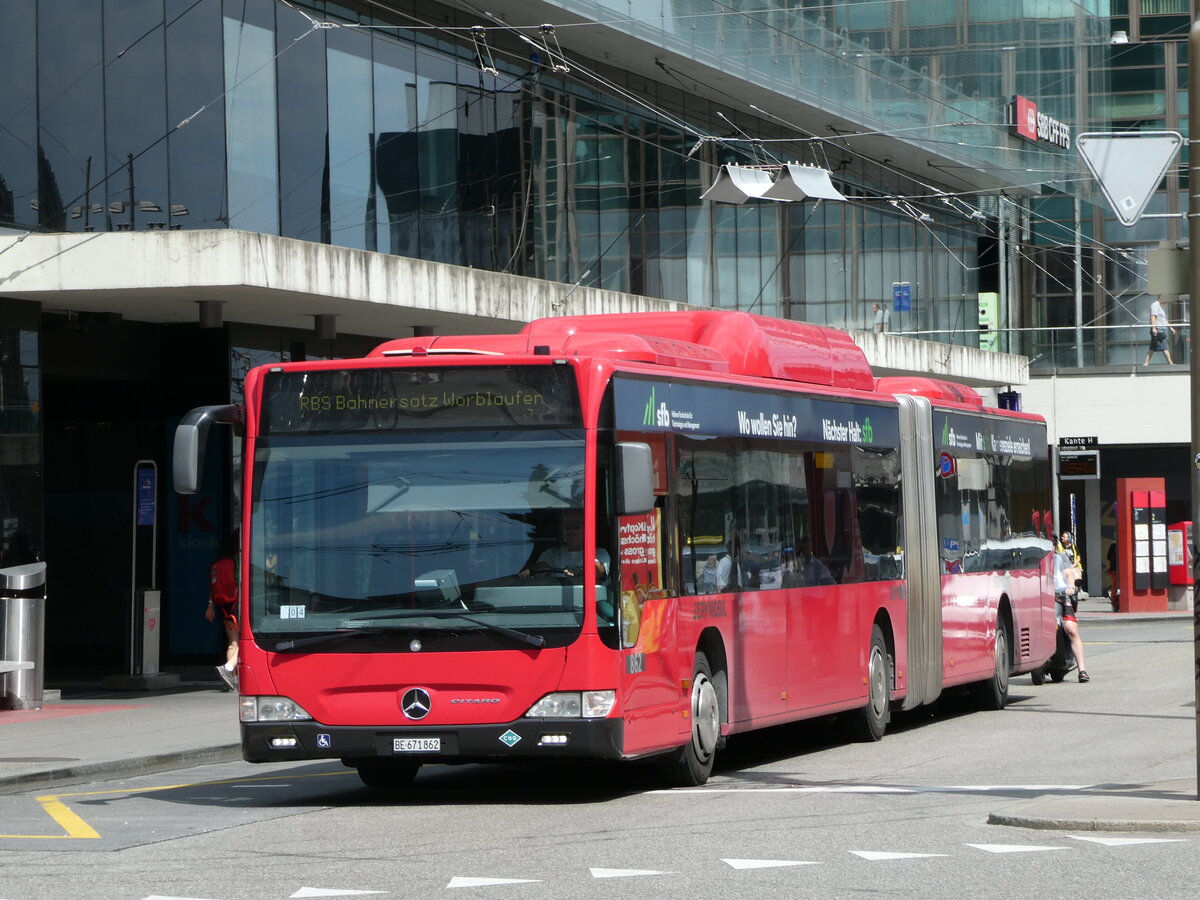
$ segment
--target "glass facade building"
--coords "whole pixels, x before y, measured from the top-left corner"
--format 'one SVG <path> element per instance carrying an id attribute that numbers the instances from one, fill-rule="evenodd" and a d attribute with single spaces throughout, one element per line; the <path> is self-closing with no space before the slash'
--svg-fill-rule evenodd
<path id="1" fill-rule="evenodd" d="M 1187 239 L 1188 125 L 1188 34 L 1194 14 L 1190 0 L 1117 0 L 1111 4 L 1112 43 L 1088 50 L 1086 115 L 1079 130 L 1103 133 L 1176 131 L 1185 141 L 1148 203 L 1142 218 L 1130 227 L 1120 222 L 1103 198 L 1082 195 L 1095 201 L 1078 209 L 1066 198 L 1042 198 L 1031 206 L 1033 239 L 1028 250 L 1033 294 L 1038 300 L 1025 345 L 1033 369 L 1048 372 L 1082 367 L 1099 370 L 1137 366 L 1145 355 L 1148 317 L 1150 252 L 1162 242 L 1174 245 Z M 1187 324 L 1188 305 L 1171 296 L 1164 297 L 1170 322 Z M 1191 342 L 1185 338 L 1173 344 L 1173 360 L 1180 365 L 1188 363 Z"/>
<path id="2" fill-rule="evenodd" d="M 1036 128 L 1019 135 L 1015 97 L 1073 133 L 1107 118 L 1149 122 L 1158 103 L 1178 103 L 1180 83 L 1161 84 L 1180 50 L 1109 57 L 1111 11 L 1106 0 L 762 0 L 573 0 L 491 3 L 486 14 L 433 3 L 300 0 L 4 0 L 0 16 L 0 235 L 232 229 L 491 271 L 855 329 L 871 327 L 873 303 L 892 305 L 891 330 L 934 340 L 1058 359 L 1055 326 L 1076 327 L 1076 299 L 1066 274 L 1076 258 L 1073 218 L 1095 231 L 1104 225 L 1075 153 Z M 0 505 L 6 545 L 22 531 L 47 555 L 89 542 L 71 515 L 82 497 L 118 491 L 87 476 L 93 443 L 122 435 L 129 456 L 161 455 L 175 421 L 190 405 L 214 401 L 213 384 L 229 396 L 247 359 L 279 359 L 304 353 L 284 331 L 227 327 L 218 348 L 212 335 L 174 334 L 5 297 L 0 251 L 0 426 Z M 828 170 L 847 201 L 709 203 L 700 199 L 725 163 L 774 167 L 794 161 Z M 1100 310 L 1094 283 L 1137 273 L 1090 255 L 1084 310 Z M 198 345 L 210 352 L 201 378 L 170 371 L 168 348 L 192 353 Z M 50 587 L 65 598 L 87 590 L 83 567 L 53 567 Z M 181 607 L 168 611 L 168 658 L 192 654 Z M 135 364 L 106 354 L 135 332 L 160 346 Z M 120 629 L 89 609 L 75 630 L 120 645 Z M 173 532 L 173 553 L 196 569 L 209 549 Z M 186 592 L 190 570 L 172 570 L 170 593 Z M 94 533 L 110 533 L 123 512 L 94 521 Z M 198 521 L 196 509 L 171 507 L 175 522 Z M 1184 186 L 1174 182 L 1161 203 L 1179 205 Z M 358 352 L 370 335 L 322 352 Z M 1130 88 L 1109 96 L 1120 69 Z M 48 646 L 76 647 L 64 630 Z M 1146 224 L 1146 242 L 1169 226 Z"/>
<path id="3" fill-rule="evenodd" d="M 1082 90 L 1101 90 L 1088 48 L 1107 36 L 1106 4 L 1019 0 L 929 0 L 925 2 L 758 2 L 744 13 L 715 1 L 546 3 L 546 15 L 606 23 L 589 28 L 521 29 L 425 4 L 387 14 L 377 4 L 277 3 L 266 0 L 124 0 L 117 2 L 13 0 L 0 8 L 0 58 L 7 86 L 0 109 L 0 224 L 67 231 L 227 227 L 848 327 L 865 326 L 872 302 L 891 299 L 893 282 L 914 284 L 918 301 L 892 327 L 961 342 L 976 338 L 979 244 L 992 238 L 1002 190 L 1018 198 L 1050 190 L 1078 193 L 1078 160 L 1058 147 L 1014 138 L 1010 106 L 1015 95 L 1036 99 L 1039 111 L 1067 124 L 1082 121 Z M 836 205 L 757 203 L 740 207 L 703 203 L 699 198 L 721 162 L 769 164 L 793 160 L 830 168 L 852 202 Z M 601 48 L 626 36 L 631 46 L 660 52 L 654 79 Z"/>

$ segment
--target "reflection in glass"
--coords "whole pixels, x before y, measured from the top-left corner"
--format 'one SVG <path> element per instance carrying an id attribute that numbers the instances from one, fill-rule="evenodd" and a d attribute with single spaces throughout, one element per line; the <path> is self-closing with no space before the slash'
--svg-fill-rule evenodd
<path id="1" fill-rule="evenodd" d="M 167 138 L 170 195 L 169 220 L 171 229 L 215 228 L 227 222 L 226 181 L 225 111 L 222 103 L 211 103 L 224 92 L 221 3 L 217 0 L 200 0 L 170 12 L 165 35 L 167 67 L 167 121 L 173 124 L 188 121 L 186 126 L 172 131 Z"/>
<path id="2" fill-rule="evenodd" d="M 160 140 L 167 126 L 164 43 L 158 31 L 152 39 L 141 40 L 146 33 L 146 22 L 156 12 L 162 13 L 158 0 L 134 0 L 109 6 L 104 19 L 104 39 L 106 48 L 118 48 L 104 70 L 106 153 L 104 174 L 109 175 L 108 202 L 122 204 L 121 213 L 113 215 L 113 226 L 119 230 L 144 228 L 165 229 L 168 221 L 166 145 Z M 71 205 L 69 217 L 84 220 L 84 231 L 103 226 L 103 219 L 93 213 L 89 197 Z"/>
<path id="3" fill-rule="evenodd" d="M 54 53 L 54 63 L 37 67 L 39 130 L 37 144 L 38 186 L 37 206 L 39 226 L 55 231 L 83 231 L 83 220 L 70 217 L 70 208 L 85 202 L 105 200 L 102 172 L 105 163 L 103 78 L 98 77 L 103 64 L 101 5 L 87 0 L 64 0 L 58 3 L 38 5 L 37 40 L 44 54 L 58 48 L 70 48 L 70 52 Z M 99 185 L 96 196 L 91 195 L 92 185 Z"/>
<path id="4" fill-rule="evenodd" d="M 413 162 L 415 155 L 415 59 L 412 47 L 385 40 L 376 40 L 373 76 L 375 92 L 374 114 L 376 193 L 376 248 L 383 252 L 409 256 L 417 255 L 416 171 Z"/>
<path id="5" fill-rule="evenodd" d="M 334 244 L 360 249 L 376 249 L 373 179 L 373 136 L 371 80 L 370 45 L 368 37 L 361 33 L 338 33 L 340 49 L 335 49 L 333 38 L 327 56 L 329 87 L 328 95 L 329 147 L 329 198 L 331 239 Z"/>
<path id="6" fill-rule="evenodd" d="M 0 226 L 9 225 L 33 226 L 37 220 L 37 175 L 36 154 L 29 152 L 37 143 L 37 81 L 27 75 L 35 70 L 37 45 L 28 37 L 34 30 L 34 0 L 12 0 L 0 5 L 0 83 L 5 87 L 0 93 L 0 180 Z"/>
<path id="7" fill-rule="evenodd" d="M 323 243 L 330 243 L 328 195 L 324 182 L 328 163 L 328 118 L 325 31 L 313 32 L 309 22 L 300 16 L 282 15 L 277 18 L 276 43 L 279 54 L 276 60 L 279 134 L 280 219 L 282 236 Z"/>
<path id="8" fill-rule="evenodd" d="M 266 28 L 229 18 L 225 18 L 225 74 L 227 89 L 225 97 L 229 211 L 229 226 L 240 229 L 276 234 L 279 228 L 278 209 L 275 70 L 270 64 L 275 55 L 273 32 Z"/>

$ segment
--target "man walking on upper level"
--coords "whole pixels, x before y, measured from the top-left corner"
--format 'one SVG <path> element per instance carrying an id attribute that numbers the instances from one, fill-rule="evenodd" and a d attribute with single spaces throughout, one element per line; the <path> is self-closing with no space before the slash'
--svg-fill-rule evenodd
<path id="1" fill-rule="evenodd" d="M 1164 353 L 1168 365 L 1174 365 L 1168 346 L 1168 332 L 1172 334 L 1176 331 L 1168 322 L 1165 310 L 1159 297 L 1155 297 L 1150 308 L 1150 343 L 1142 366 L 1149 365 L 1153 353 L 1160 351 Z"/>

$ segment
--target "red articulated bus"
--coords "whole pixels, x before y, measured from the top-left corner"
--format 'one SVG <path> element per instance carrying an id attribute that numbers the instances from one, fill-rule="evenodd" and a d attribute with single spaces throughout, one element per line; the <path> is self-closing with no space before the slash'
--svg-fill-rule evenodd
<path id="1" fill-rule="evenodd" d="M 1054 618 L 1048 454 L 1044 421 L 1030 414 L 987 408 L 972 388 L 919 377 L 874 377 L 862 353 L 845 332 L 731 311 L 699 310 L 553 318 L 534 321 L 517 334 L 422 337 L 389 341 L 363 359 L 304 362 L 256 367 L 245 380 L 245 406 L 201 407 L 188 414 L 177 433 L 173 471 L 178 491 L 195 492 L 209 424 L 234 422 L 244 434 L 239 685 L 243 756 L 253 762 L 339 758 L 371 786 L 403 786 L 424 763 L 553 758 L 661 758 L 675 784 L 702 785 L 729 734 L 839 712 L 865 741 L 881 739 L 892 711 L 930 703 L 951 686 L 970 685 L 985 708 L 1004 707 L 1011 675 L 1038 669 L 1054 650 Z"/>

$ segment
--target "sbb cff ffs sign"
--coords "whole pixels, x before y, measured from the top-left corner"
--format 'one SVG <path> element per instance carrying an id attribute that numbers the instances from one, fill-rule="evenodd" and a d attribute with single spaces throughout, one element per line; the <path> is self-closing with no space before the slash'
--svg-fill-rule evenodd
<path id="1" fill-rule="evenodd" d="M 1036 142 L 1046 142 L 1063 149 L 1070 149 L 1071 144 L 1070 129 L 1068 125 L 1039 111 L 1035 102 L 1018 94 L 1013 101 L 1013 119 L 1017 134 L 1025 139 Z"/>

